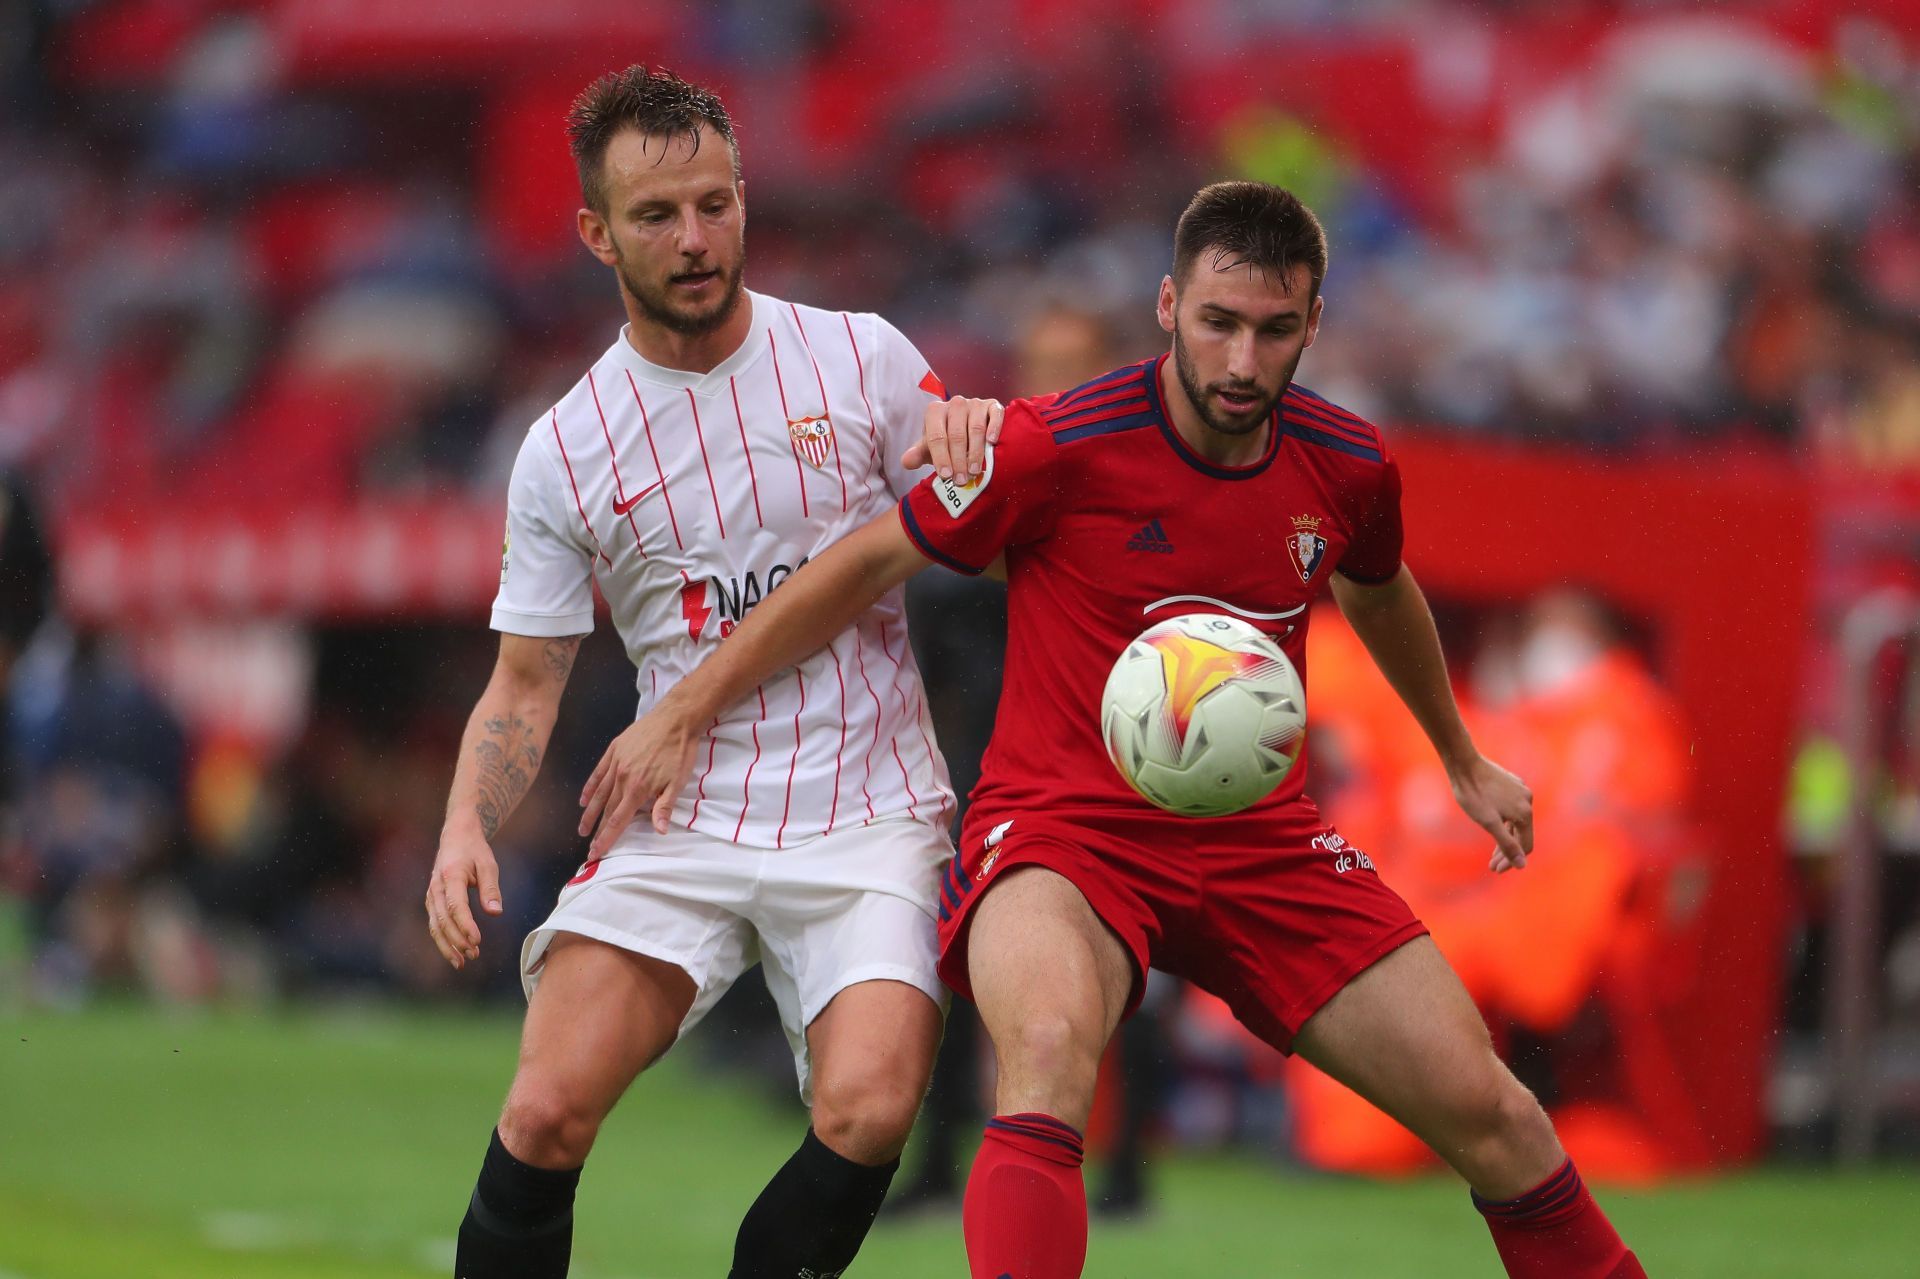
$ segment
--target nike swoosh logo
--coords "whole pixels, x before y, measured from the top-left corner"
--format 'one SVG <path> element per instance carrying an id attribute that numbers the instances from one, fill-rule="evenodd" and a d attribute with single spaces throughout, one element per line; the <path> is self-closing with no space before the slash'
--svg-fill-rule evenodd
<path id="1" fill-rule="evenodd" d="M 624 518 L 643 499 L 655 490 L 660 488 L 666 483 L 665 476 L 654 483 L 639 491 L 625 501 L 614 500 L 611 504 L 616 515 Z"/>

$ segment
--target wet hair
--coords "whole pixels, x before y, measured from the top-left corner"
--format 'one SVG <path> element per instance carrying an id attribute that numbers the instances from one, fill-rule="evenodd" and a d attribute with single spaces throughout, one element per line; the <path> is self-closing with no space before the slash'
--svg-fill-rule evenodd
<path id="1" fill-rule="evenodd" d="M 612 140 L 623 129 L 633 128 L 647 135 L 689 138 L 697 151 L 703 124 L 727 142 L 731 152 L 735 177 L 739 177 L 740 159 L 730 116 L 717 94 L 664 69 L 635 64 L 596 79 L 576 97 L 566 117 L 570 148 L 577 165 L 583 198 L 588 206 L 604 216 L 608 212 L 603 159 Z"/>
<path id="2" fill-rule="evenodd" d="M 1291 192 L 1268 184 L 1250 181 L 1223 181 L 1201 188 L 1178 220 L 1174 239 L 1173 280 L 1183 284 L 1199 256 L 1211 253 L 1216 267 L 1253 266 L 1285 282 L 1295 266 L 1306 266 L 1310 277 L 1309 301 L 1318 294 L 1327 267 L 1328 251 L 1324 229 L 1315 214 Z"/>

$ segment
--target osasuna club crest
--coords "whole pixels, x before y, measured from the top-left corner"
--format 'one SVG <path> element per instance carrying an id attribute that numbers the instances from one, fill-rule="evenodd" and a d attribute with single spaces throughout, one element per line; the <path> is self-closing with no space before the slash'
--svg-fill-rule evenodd
<path id="1" fill-rule="evenodd" d="M 1322 521 L 1319 516 L 1301 515 L 1293 518 L 1294 530 L 1287 540 L 1287 547 L 1304 584 L 1310 583 L 1324 556 L 1329 543 L 1317 531 Z"/>
<path id="2" fill-rule="evenodd" d="M 823 414 L 789 421 L 789 430 L 795 452 L 816 468 L 824 467 L 832 447 L 833 437 L 832 426 L 828 417 Z"/>

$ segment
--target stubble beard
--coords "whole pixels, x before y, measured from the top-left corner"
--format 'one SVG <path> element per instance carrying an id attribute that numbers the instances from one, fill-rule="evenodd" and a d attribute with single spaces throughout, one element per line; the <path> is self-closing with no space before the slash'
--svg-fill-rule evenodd
<path id="1" fill-rule="evenodd" d="M 624 291 L 645 318 L 678 335 L 685 337 L 700 337 L 717 330 L 731 318 L 743 292 L 744 268 L 744 249 L 743 245 L 731 269 L 722 271 L 723 293 L 717 302 L 704 311 L 691 312 L 674 304 L 665 290 L 672 288 L 670 282 L 661 289 L 647 286 L 622 256 L 614 268 Z"/>
<path id="2" fill-rule="evenodd" d="M 1206 427 L 1223 435 L 1239 437 L 1251 434 L 1265 424 L 1290 382 L 1297 363 L 1287 369 L 1280 382 L 1280 389 L 1260 405 L 1257 412 L 1247 414 L 1243 420 L 1226 419 L 1215 413 L 1209 389 L 1200 382 L 1197 370 L 1176 324 L 1173 345 L 1176 372 L 1187 398 Z"/>

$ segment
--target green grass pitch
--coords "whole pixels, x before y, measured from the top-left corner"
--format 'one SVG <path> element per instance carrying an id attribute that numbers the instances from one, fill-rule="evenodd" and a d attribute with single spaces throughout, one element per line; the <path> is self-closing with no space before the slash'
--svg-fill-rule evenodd
<path id="1" fill-rule="evenodd" d="M 397 1279 L 450 1273 L 452 1236 L 513 1061 L 517 1022 L 510 1017 L 358 1012 L 271 1017 L 181 1016 L 114 1008 L 77 1015 L 0 1016 L 0 1279 Z M 1290 1175 L 1251 1158 L 1182 1156 L 1161 1166 L 1159 1212 L 1141 1224 L 1094 1223 L 1089 1276 L 1295 1276 L 1429 1279 L 1499 1274 L 1488 1239 L 1457 1183 L 1443 1178 L 1378 1186 Z M 574 1274 L 582 1279 L 688 1279 L 724 1276 L 737 1218 L 802 1131 L 801 1115 L 672 1059 L 635 1088 L 605 1131 L 580 1195 Z M 1920 1177 L 1911 1168 L 1852 1175 L 1767 1170 L 1647 1192 L 1606 1192 L 1606 1202 L 1656 1279 L 1672 1276 L 1911 1277 L 1920 1254 Z M 885 1279 L 965 1275 L 957 1219 L 882 1222 L 849 1275 Z"/>

